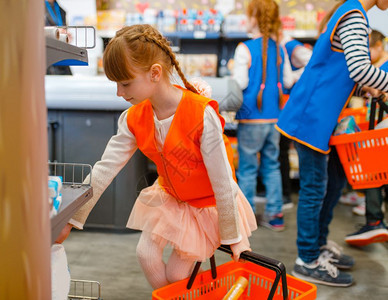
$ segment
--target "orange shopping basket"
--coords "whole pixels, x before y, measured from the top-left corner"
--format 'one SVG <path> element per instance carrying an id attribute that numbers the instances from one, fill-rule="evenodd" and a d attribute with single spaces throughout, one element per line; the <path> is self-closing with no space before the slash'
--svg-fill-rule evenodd
<path id="1" fill-rule="evenodd" d="M 377 123 L 383 119 L 383 111 L 388 112 L 388 107 L 384 102 L 384 96 L 381 97 L 372 99 L 369 123 L 369 130 L 359 132 L 350 134 L 345 134 L 331 137 L 330 141 L 330 145 L 335 146 L 344 169 L 348 182 L 352 185 L 353 189 L 364 189 L 381 187 L 383 185 L 388 184 L 388 128 L 373 130 L 375 124 L 376 106 L 377 102 L 380 106 Z"/>
<path id="2" fill-rule="evenodd" d="M 316 286 L 312 284 L 286 274 L 285 266 L 281 262 L 255 253 L 246 251 L 242 253 L 240 257 L 246 262 L 236 262 L 232 261 L 221 265 L 216 268 L 215 265 L 214 256 L 210 259 L 211 265 L 211 270 L 206 271 L 197 275 L 200 264 L 200 262 L 197 263 L 191 277 L 171 284 L 154 291 L 152 295 L 152 300 L 221 300 L 227 293 L 236 281 L 238 277 L 243 276 L 249 281 L 248 285 L 239 299 L 243 300 L 250 299 L 260 300 L 261 299 L 287 299 L 291 300 L 295 299 L 299 300 L 316 299 Z M 232 255 L 231 247 L 222 245 L 219 249 L 220 250 Z"/>

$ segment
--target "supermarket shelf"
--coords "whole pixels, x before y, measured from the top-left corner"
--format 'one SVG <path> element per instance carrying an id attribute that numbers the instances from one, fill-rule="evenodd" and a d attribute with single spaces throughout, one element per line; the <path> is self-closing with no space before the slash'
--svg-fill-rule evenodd
<path id="1" fill-rule="evenodd" d="M 70 44 L 48 37 L 46 37 L 46 66 L 55 65 L 64 65 L 68 66 L 73 65 L 88 65 L 88 59 L 87 50 L 83 48 L 80 48 Z"/>
<path id="2" fill-rule="evenodd" d="M 182 32 L 176 31 L 178 32 L 165 32 L 161 33 L 167 38 L 189 39 L 217 39 L 221 37 L 220 33 L 218 32 L 193 31 Z M 113 38 L 115 35 L 116 31 L 112 30 L 99 30 L 97 33 L 100 37 L 105 38 Z"/>
<path id="3" fill-rule="evenodd" d="M 59 210 L 57 215 L 56 215 L 51 218 L 51 239 L 53 244 L 61 231 L 68 222 L 75 212 L 85 203 L 91 198 L 93 194 L 93 190 L 91 186 L 84 185 L 80 186 L 80 185 L 75 186 L 70 184 L 64 184 L 62 188 L 62 203 Z"/>
<path id="4" fill-rule="evenodd" d="M 244 32 L 226 32 L 222 33 L 218 32 L 194 31 L 190 32 L 182 32 L 176 31 L 178 32 L 165 32 L 161 33 L 167 38 L 190 39 L 216 39 L 220 38 L 229 39 L 248 39 L 252 37 L 251 34 Z M 285 30 L 284 33 L 294 38 L 307 39 L 315 39 L 317 35 L 317 30 Z M 105 38 L 110 38 L 114 37 L 116 31 L 112 30 L 99 30 L 97 33 L 100 37 Z"/>
<path id="5" fill-rule="evenodd" d="M 285 30 L 283 33 L 296 39 L 298 39 L 315 40 L 318 34 L 318 31 L 316 30 Z"/>
<path id="6" fill-rule="evenodd" d="M 217 39 L 221 37 L 220 33 L 218 32 L 195 31 L 182 32 L 176 31 L 178 32 L 164 32 L 163 35 L 167 38 L 189 39 Z"/>
<path id="7" fill-rule="evenodd" d="M 238 39 L 249 39 L 253 36 L 252 35 L 245 32 L 226 32 L 221 36 L 225 39 L 231 39 L 229 40 Z"/>
<path id="8" fill-rule="evenodd" d="M 316 39 L 317 34 L 317 30 L 293 30 L 289 31 L 284 31 L 284 35 L 285 34 L 292 37 L 296 39 L 308 39 L 308 40 L 312 39 Z M 248 33 L 244 32 L 226 32 L 221 35 L 225 39 L 248 39 L 252 38 L 252 35 Z"/>

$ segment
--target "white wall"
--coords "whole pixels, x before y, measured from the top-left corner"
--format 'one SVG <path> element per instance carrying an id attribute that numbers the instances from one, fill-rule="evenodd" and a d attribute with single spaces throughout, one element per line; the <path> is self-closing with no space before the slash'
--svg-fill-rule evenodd
<path id="1" fill-rule="evenodd" d="M 372 9 L 368 11 L 368 17 L 370 25 L 371 28 L 379 31 L 385 35 L 386 36 L 388 36 L 388 10 L 384 11 L 382 11 L 375 7 L 372 8 Z"/>

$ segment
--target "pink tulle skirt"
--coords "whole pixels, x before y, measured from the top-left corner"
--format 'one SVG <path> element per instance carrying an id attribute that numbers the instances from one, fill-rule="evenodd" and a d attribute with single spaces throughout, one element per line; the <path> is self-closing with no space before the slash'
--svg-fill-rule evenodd
<path id="1" fill-rule="evenodd" d="M 216 207 L 198 208 L 191 206 L 185 202 L 180 202 L 170 195 L 165 192 L 156 181 L 153 185 L 143 190 L 137 199 L 133 208 L 127 224 L 128 228 L 144 231 L 160 238 L 155 240 L 159 241 L 164 244 L 166 242 L 172 245 L 182 258 L 195 261 L 203 261 L 212 256 L 214 252 L 220 245 L 220 238 L 218 220 L 218 215 Z M 257 227 L 255 216 L 248 201 L 239 188 L 237 197 L 240 231 L 244 245 L 248 250 L 250 247 L 248 238 Z"/>

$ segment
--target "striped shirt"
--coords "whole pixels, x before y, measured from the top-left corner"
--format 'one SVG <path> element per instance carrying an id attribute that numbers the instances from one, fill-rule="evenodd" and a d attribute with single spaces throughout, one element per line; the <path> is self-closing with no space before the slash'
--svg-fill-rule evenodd
<path id="1" fill-rule="evenodd" d="M 388 92 L 388 73 L 381 70 L 373 66 L 370 59 L 368 45 L 369 33 L 369 29 L 365 19 L 363 17 L 360 12 L 351 12 L 342 18 L 337 28 L 333 38 L 332 46 L 334 49 L 344 51 L 345 57 L 350 75 L 350 76 L 355 82 L 359 84 L 355 92 L 355 95 L 361 95 L 361 89 L 363 85 L 377 89 L 381 91 Z"/>

